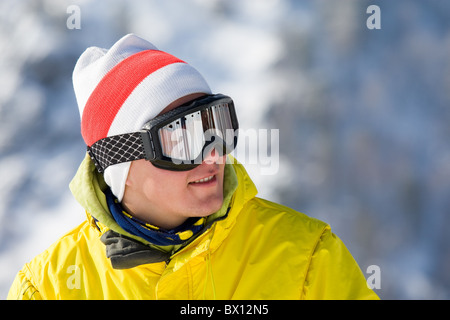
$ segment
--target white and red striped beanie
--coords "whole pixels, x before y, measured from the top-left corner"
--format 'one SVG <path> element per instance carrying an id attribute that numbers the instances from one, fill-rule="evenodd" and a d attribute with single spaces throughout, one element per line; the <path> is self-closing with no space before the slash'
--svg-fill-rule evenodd
<path id="1" fill-rule="evenodd" d="M 128 34 L 115 43 L 109 50 L 96 47 L 90 47 L 82 54 L 76 64 L 73 74 L 73 84 L 81 118 L 81 132 L 86 145 L 90 146 L 97 141 L 108 136 L 133 132 L 140 130 L 145 123 L 157 115 L 172 102 L 187 95 L 195 93 L 211 93 L 209 86 L 197 70 L 183 61 L 169 54 L 159 50 L 152 44 L 133 34 Z M 121 201 L 124 193 L 130 162 L 126 162 L 110 166 L 105 170 L 104 175 L 105 182 L 109 185 L 114 195 Z"/>

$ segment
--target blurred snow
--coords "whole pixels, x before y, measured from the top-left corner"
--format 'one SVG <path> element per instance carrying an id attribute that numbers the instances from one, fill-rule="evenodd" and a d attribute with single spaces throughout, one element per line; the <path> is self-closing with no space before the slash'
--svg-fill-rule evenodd
<path id="1" fill-rule="evenodd" d="M 93 45 L 108 48 L 126 33 L 135 33 L 193 65 L 205 76 L 213 91 L 228 94 L 235 100 L 241 128 L 279 129 L 280 142 L 271 149 L 280 148 L 279 169 L 277 175 L 263 175 L 260 163 L 246 165 L 260 192 L 260 196 L 277 201 L 330 223 L 333 230 L 347 245 L 364 272 L 371 265 L 379 265 L 381 272 L 381 289 L 376 291 L 384 299 L 450 299 L 450 234 L 444 228 L 450 221 L 450 18 L 450 2 L 436 0 L 375 1 L 381 7 L 381 30 L 368 30 L 366 8 L 375 2 L 364 0 L 323 1 L 271 0 L 189 0 L 185 1 L 61 0 L 3 0 L 0 5 L 0 219 L 0 298 L 5 298 L 15 275 L 23 265 L 84 219 L 84 211 L 71 196 L 68 185 L 84 155 L 85 147 L 80 135 L 79 115 L 71 82 L 72 71 L 76 61 L 85 48 Z M 81 30 L 69 30 L 66 26 L 69 5 L 79 5 L 81 12 Z"/>

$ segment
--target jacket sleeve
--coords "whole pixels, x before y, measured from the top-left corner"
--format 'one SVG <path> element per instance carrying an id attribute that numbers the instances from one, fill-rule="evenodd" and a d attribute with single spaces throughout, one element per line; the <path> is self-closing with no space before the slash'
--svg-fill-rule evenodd
<path id="1" fill-rule="evenodd" d="M 360 299 L 365 300 L 380 299 L 373 290 L 368 287 L 364 275 L 356 262 L 342 241 L 337 236 L 333 234 L 328 225 L 319 239 L 311 257 L 309 266 L 302 292 L 302 299 L 323 300 L 353 300 Z"/>
<path id="2" fill-rule="evenodd" d="M 7 298 L 9 300 L 42 300 L 40 293 L 26 277 L 25 273 L 21 270 L 16 276 L 10 289 Z"/>

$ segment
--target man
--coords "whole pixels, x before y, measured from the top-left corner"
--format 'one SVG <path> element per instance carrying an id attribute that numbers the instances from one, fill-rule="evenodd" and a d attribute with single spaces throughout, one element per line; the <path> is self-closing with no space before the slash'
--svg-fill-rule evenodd
<path id="1" fill-rule="evenodd" d="M 228 154 L 236 146 L 238 123 L 231 97 L 212 93 L 205 80 L 193 67 L 173 56 L 159 50 L 145 40 L 131 34 L 122 38 L 108 50 L 92 47 L 83 52 L 74 69 L 73 82 L 81 117 L 81 130 L 88 152 L 70 186 L 75 197 L 86 210 L 87 220 L 61 238 L 43 253 L 36 257 L 18 273 L 8 295 L 9 299 L 378 299 L 377 295 L 367 287 L 363 274 L 343 243 L 333 234 L 327 224 L 283 206 L 256 197 L 256 189 L 244 168 Z"/>

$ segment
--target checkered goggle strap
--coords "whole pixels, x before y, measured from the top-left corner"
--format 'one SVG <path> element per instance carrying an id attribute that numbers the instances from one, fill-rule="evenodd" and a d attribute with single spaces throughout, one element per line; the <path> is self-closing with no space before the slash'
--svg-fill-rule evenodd
<path id="1" fill-rule="evenodd" d="M 102 174 L 106 168 L 112 165 L 124 162 L 132 161 L 145 158 L 145 150 L 143 144 L 141 132 L 135 132 L 115 136 L 107 137 L 97 141 L 92 146 L 87 148 L 89 154 L 97 169 Z"/>

